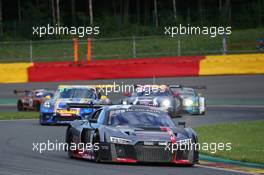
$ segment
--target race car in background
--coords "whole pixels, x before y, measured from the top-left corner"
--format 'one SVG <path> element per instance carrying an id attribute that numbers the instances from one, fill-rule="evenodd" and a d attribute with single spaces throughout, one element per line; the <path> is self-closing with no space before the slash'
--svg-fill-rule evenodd
<path id="1" fill-rule="evenodd" d="M 258 39 L 257 42 L 256 48 L 261 51 L 264 51 L 264 38 L 260 38 L 262 39 Z"/>
<path id="2" fill-rule="evenodd" d="M 101 106 L 92 106 L 88 104 L 67 104 L 71 108 L 95 108 L 97 109 L 89 120 L 85 120 L 73 121 L 67 129 L 66 134 L 66 141 L 67 145 L 65 151 L 67 151 L 70 158 L 80 158 L 92 160 L 99 162 L 109 162 L 132 163 L 144 162 L 167 163 L 188 165 L 192 165 L 198 162 L 199 153 L 195 146 L 198 141 L 197 134 L 190 128 L 185 128 L 178 126 L 176 126 L 168 114 L 159 108 L 147 106 L 135 105 L 123 105 Z M 77 145 L 84 145 L 81 150 Z M 177 147 L 182 149 L 170 149 L 175 148 Z"/>
<path id="3" fill-rule="evenodd" d="M 54 91 L 45 89 L 37 89 L 35 90 L 14 90 L 14 94 L 18 95 L 19 94 L 20 96 L 17 102 L 17 110 L 20 111 L 24 111 L 28 110 L 35 111 L 39 111 L 42 102 L 53 97 Z"/>
<path id="4" fill-rule="evenodd" d="M 207 87 L 201 86 L 191 86 L 173 85 L 168 86 L 173 93 L 175 95 L 181 99 L 182 109 L 183 113 L 185 113 L 193 115 L 204 115 L 205 113 L 206 108 L 205 97 L 204 97 L 199 93 L 195 90 L 198 89 L 204 89 Z"/>
<path id="5" fill-rule="evenodd" d="M 55 93 L 53 98 L 45 101 L 41 104 L 40 112 L 39 121 L 41 125 L 46 124 L 67 124 L 74 120 L 82 120 L 88 118 L 93 111 L 93 109 L 89 108 L 84 108 L 80 109 L 80 108 L 68 110 L 67 107 L 67 103 L 77 103 L 106 104 L 110 104 L 111 102 L 106 96 L 102 95 L 94 85 L 60 85 Z"/>
<path id="6" fill-rule="evenodd" d="M 174 94 L 174 92 L 166 85 L 135 85 L 135 88 L 134 92 L 130 93 L 129 92 L 124 94 L 125 98 L 121 99 L 120 103 L 126 105 L 126 104 L 135 105 L 140 105 L 151 106 L 160 107 L 167 110 L 170 116 L 173 117 L 181 117 L 182 113 L 182 106 L 180 97 Z"/>

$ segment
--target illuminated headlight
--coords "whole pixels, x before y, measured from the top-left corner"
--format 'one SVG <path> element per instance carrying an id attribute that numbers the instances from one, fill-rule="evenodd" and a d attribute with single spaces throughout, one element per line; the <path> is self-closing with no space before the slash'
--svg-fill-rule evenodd
<path id="1" fill-rule="evenodd" d="M 171 104 L 172 103 L 168 100 L 164 100 L 163 102 L 162 100 L 161 106 L 164 107 L 169 107 Z"/>
<path id="2" fill-rule="evenodd" d="M 133 141 L 126 139 L 114 137 L 110 137 L 110 141 L 111 143 L 120 144 L 129 144 Z"/>
<path id="3" fill-rule="evenodd" d="M 156 98 L 153 100 L 153 106 L 158 106 L 158 102 Z"/>
<path id="4" fill-rule="evenodd" d="M 192 101 L 194 100 L 189 99 L 185 99 L 184 101 L 184 105 L 187 106 L 192 106 L 194 102 Z"/>
<path id="5" fill-rule="evenodd" d="M 122 103 L 123 105 L 127 105 L 127 101 L 123 101 Z"/>
<path id="6" fill-rule="evenodd" d="M 43 105 L 45 108 L 50 108 L 50 102 L 46 101 L 45 101 Z"/>

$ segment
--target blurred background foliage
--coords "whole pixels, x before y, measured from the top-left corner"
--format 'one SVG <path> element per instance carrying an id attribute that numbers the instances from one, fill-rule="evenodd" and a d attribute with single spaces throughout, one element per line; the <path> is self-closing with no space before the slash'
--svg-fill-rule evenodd
<path id="1" fill-rule="evenodd" d="M 59 36 L 54 35 L 41 38 L 32 35 L 32 26 L 44 26 L 58 24 L 62 26 L 100 26 L 100 37 L 113 37 L 136 36 L 159 35 L 163 33 L 164 26 L 176 26 L 180 24 L 186 25 L 189 24 L 193 26 L 232 26 L 233 30 L 239 29 L 260 28 L 264 25 L 264 0 L 198 0 L 187 0 L 183 1 L 177 0 L 77 0 L 11 0 L 0 0 L 0 41 L 28 40 L 51 39 L 65 39 L 73 36 Z"/>

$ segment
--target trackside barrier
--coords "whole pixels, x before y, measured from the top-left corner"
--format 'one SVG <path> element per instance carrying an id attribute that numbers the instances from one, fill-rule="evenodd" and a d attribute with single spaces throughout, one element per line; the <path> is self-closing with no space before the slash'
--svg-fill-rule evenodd
<path id="1" fill-rule="evenodd" d="M 102 79 L 140 78 L 154 77 L 167 77 L 188 76 L 211 75 L 225 75 L 248 74 L 264 74 L 264 54 L 246 54 L 242 55 L 232 55 L 210 56 L 189 56 L 171 57 L 149 58 L 136 59 L 114 60 L 108 60 L 92 61 L 88 62 L 85 60 L 76 64 L 73 62 L 57 62 L 21 63 L 16 63 L 0 64 L 0 83 L 12 83 L 35 82 L 44 82 L 67 81 L 81 80 Z"/>
<path id="2" fill-rule="evenodd" d="M 206 56 L 205 59 L 201 60 L 200 64 L 200 68 L 199 75 L 223 75 L 250 74 L 263 74 L 264 72 L 264 54 L 244 54 L 240 55 L 228 55 L 210 56 Z"/>
<path id="3" fill-rule="evenodd" d="M 7 64 L 0 64 L 0 83 L 21 83 L 28 82 L 28 71 L 27 71 L 30 66 L 34 66 L 33 65 L 32 63 L 9 63 Z"/>
<path id="4" fill-rule="evenodd" d="M 88 80 L 97 79 L 114 79 L 129 78 L 133 78 L 160 77 L 187 76 L 198 76 L 199 70 L 199 61 L 205 57 L 199 56 L 192 56 L 188 57 L 174 57 L 152 58 L 137 59 L 119 60 L 93 61 L 89 63 L 85 62 L 78 64 L 73 64 L 69 62 L 45 63 L 36 63 L 28 69 L 29 77 L 29 82 L 45 82 L 49 81 L 53 82 L 60 81 Z"/>

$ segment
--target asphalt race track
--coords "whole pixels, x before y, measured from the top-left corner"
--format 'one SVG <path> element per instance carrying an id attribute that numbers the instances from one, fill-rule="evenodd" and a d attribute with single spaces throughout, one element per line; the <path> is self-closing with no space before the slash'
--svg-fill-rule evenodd
<path id="1" fill-rule="evenodd" d="M 147 164 L 141 165 L 97 164 L 90 161 L 68 159 L 67 154 L 62 151 L 48 151 L 41 153 L 33 150 L 33 143 L 49 142 L 47 141 L 58 142 L 63 142 L 65 134 L 66 127 L 62 126 L 39 126 L 37 120 L 21 120 L 17 121 L 0 121 L 0 174 L 7 175 L 26 174 L 24 175 L 39 174 L 58 175 L 63 174 L 68 175 L 79 174 L 95 174 L 110 175 L 115 174 L 133 175 L 137 174 L 146 175 L 165 174 L 194 175 L 228 175 L 243 174 L 236 172 L 232 172 L 228 170 L 220 170 L 197 166 L 191 168 L 187 167 L 164 165 L 151 165 Z M 117 83 L 138 84 L 151 84 L 154 82 L 160 84 L 174 84 L 197 85 L 206 85 L 208 89 L 203 92 L 207 99 L 215 100 L 217 104 L 212 106 L 208 107 L 208 111 L 205 116 L 185 116 L 175 121 L 186 121 L 188 126 L 195 126 L 234 121 L 249 120 L 264 119 L 264 110 L 261 105 L 255 103 L 264 99 L 264 76 L 261 75 L 257 76 L 223 76 L 201 77 L 174 78 L 142 79 L 116 80 Z M 11 93 L 15 89 L 55 88 L 59 84 L 87 84 L 87 82 L 65 82 L 63 83 L 42 83 L 20 84 L 4 84 L 0 85 L 0 98 L 17 98 Z M 108 84 L 113 82 L 113 80 L 102 80 L 98 81 L 89 81 L 88 84 Z M 232 101 L 238 101 L 241 105 L 228 105 Z M 117 100 L 118 95 L 109 95 L 112 99 Z M 3 111 L 7 107 L 1 106 L 0 111 Z M 217 103 L 225 100 L 228 104 Z M 15 110 L 14 107 L 8 107 L 8 110 Z M 247 106 L 248 102 L 251 106 Z"/>

